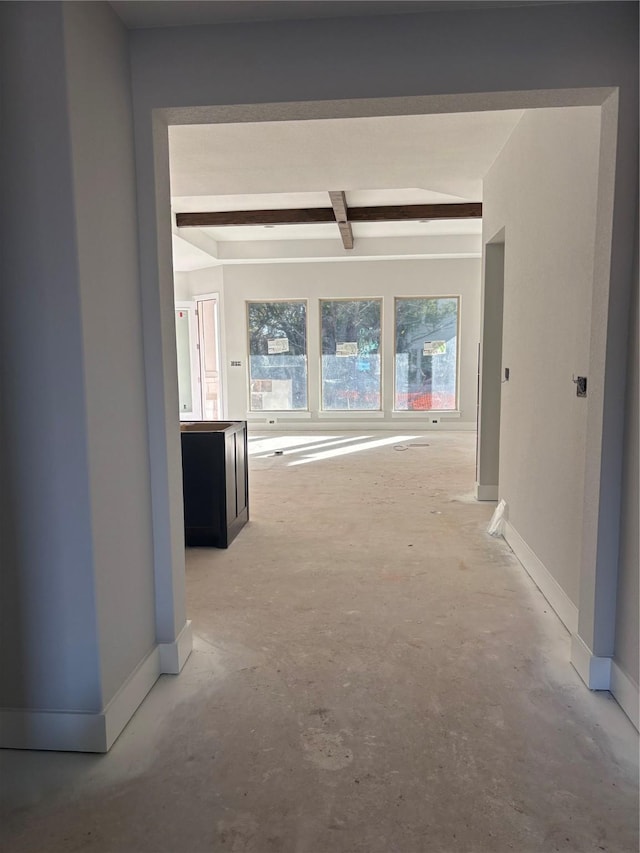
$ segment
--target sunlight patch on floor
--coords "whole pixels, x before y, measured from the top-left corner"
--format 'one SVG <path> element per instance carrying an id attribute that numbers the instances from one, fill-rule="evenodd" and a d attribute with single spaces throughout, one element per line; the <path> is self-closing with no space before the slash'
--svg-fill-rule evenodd
<path id="1" fill-rule="evenodd" d="M 390 437 L 364 442 L 359 444 L 339 447 L 324 451 L 322 450 L 305 458 L 290 462 L 289 467 L 296 466 L 346 455 L 385 446 L 399 444 L 404 444 L 419 437 L 416 435 L 398 435 Z"/>
<path id="2" fill-rule="evenodd" d="M 249 446 L 248 451 L 250 456 L 272 453 L 277 450 L 285 450 L 312 444 L 317 444 L 319 440 L 318 435 L 300 435 L 292 434 L 290 435 L 258 436 L 253 436 L 249 437 Z M 339 435 L 329 435 L 325 437 L 327 441 L 331 440 L 340 439 Z"/>

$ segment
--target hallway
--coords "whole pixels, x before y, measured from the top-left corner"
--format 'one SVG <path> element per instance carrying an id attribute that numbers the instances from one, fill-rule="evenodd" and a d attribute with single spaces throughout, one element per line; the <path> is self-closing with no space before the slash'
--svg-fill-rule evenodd
<path id="1" fill-rule="evenodd" d="M 569 663 L 569 635 L 505 544 L 485 534 L 494 505 L 473 501 L 475 434 L 471 432 L 357 433 L 251 437 L 251 521 L 227 551 L 191 549 L 187 556 L 188 611 L 195 633 L 195 650 L 179 678 L 163 675 L 107 756 L 6 751 L 2 756 L 4 851 L 90 851 L 95 853 L 203 853 L 208 850 L 241 853 L 548 853 L 555 851 L 626 853 L 637 849 L 637 734 L 609 693 L 589 693 Z"/>

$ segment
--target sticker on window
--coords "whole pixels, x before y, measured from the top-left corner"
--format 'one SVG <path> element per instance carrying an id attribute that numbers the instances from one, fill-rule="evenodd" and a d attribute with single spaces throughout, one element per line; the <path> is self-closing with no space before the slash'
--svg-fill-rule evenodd
<path id="1" fill-rule="evenodd" d="M 340 343 L 336 343 L 336 356 L 339 357 L 358 356 L 358 342 L 342 342 Z"/>
<path id="2" fill-rule="evenodd" d="M 283 353 L 289 352 L 289 341 L 287 337 L 269 340 L 267 341 L 268 349 L 268 354 L 272 354 Z"/>
<path id="3" fill-rule="evenodd" d="M 423 345 L 423 356 L 431 356 L 445 354 L 446 352 L 446 341 L 425 341 Z"/>

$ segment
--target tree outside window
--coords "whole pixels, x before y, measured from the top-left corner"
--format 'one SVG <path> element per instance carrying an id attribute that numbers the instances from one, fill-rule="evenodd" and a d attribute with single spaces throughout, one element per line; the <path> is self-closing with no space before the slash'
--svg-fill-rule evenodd
<path id="1" fill-rule="evenodd" d="M 322 364 L 322 410 L 379 410 L 381 406 L 380 343 L 381 333 L 381 299 L 357 299 L 353 300 L 321 300 Z"/>
<path id="2" fill-rule="evenodd" d="M 395 410 L 455 410 L 457 405 L 457 353 L 459 302 L 457 297 L 422 298 L 397 298 L 395 302 Z"/>
<path id="3" fill-rule="evenodd" d="M 250 390 L 250 411 L 273 411 L 306 410 L 308 406 L 307 397 L 307 338 L 306 301 L 247 302 L 247 313 L 249 344 Z"/>

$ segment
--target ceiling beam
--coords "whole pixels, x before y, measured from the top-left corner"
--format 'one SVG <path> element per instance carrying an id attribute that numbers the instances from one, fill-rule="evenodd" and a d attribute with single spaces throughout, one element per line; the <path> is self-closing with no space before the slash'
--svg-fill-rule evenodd
<path id="1" fill-rule="evenodd" d="M 349 222 L 337 222 L 340 233 L 343 245 L 345 249 L 353 249 L 354 245 L 354 240 L 351 225 Z"/>
<path id="2" fill-rule="evenodd" d="M 352 228 L 349 222 L 346 198 L 344 191 L 330 191 L 329 195 L 335 217 L 340 233 L 344 248 L 347 249 L 353 249 L 354 243 Z"/>
<path id="3" fill-rule="evenodd" d="M 348 217 L 346 198 L 345 193 L 342 191 L 330 191 L 329 196 L 336 220 L 339 222 L 348 222 Z"/>
<path id="4" fill-rule="evenodd" d="M 325 208 L 304 208 L 269 210 L 227 211 L 223 211 L 192 213 L 176 213 L 176 223 L 179 228 L 186 227 L 212 227 L 266 225 L 302 224 L 335 223 L 335 217 L 332 207 Z"/>
<path id="5" fill-rule="evenodd" d="M 401 221 L 426 220 L 482 218 L 482 202 L 472 203 L 393 205 L 361 207 L 349 207 L 349 218 L 351 222 Z"/>
<path id="6" fill-rule="evenodd" d="M 270 210 L 224 211 L 185 213 L 176 213 L 176 227 L 214 227 L 334 223 L 336 219 L 333 207 Z M 348 208 L 348 221 L 354 222 L 398 221 L 482 218 L 482 202 L 471 203 L 394 205 L 386 206 L 352 207 Z"/>

